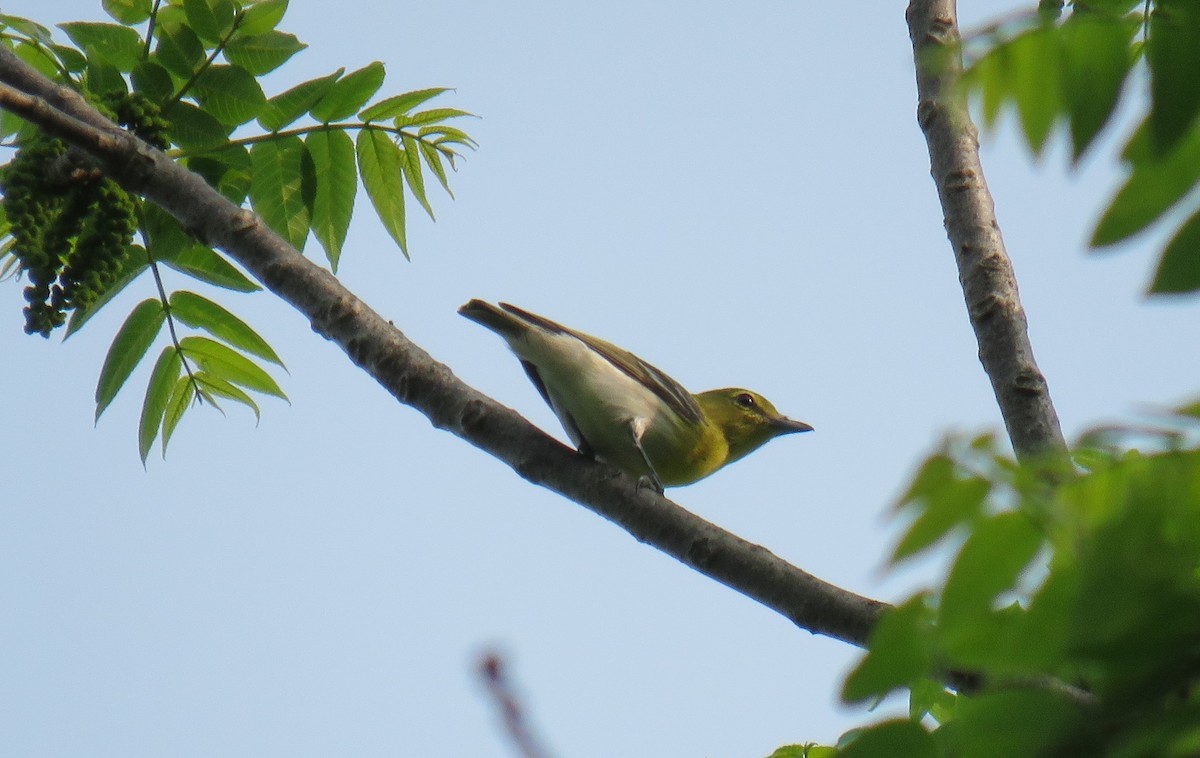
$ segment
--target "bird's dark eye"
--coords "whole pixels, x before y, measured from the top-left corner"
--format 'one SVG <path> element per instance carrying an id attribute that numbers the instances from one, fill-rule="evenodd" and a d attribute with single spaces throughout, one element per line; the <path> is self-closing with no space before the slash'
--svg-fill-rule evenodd
<path id="1" fill-rule="evenodd" d="M 756 405 L 754 397 L 751 394 L 743 392 L 735 396 L 735 402 L 742 407 L 747 408 L 752 408 Z"/>

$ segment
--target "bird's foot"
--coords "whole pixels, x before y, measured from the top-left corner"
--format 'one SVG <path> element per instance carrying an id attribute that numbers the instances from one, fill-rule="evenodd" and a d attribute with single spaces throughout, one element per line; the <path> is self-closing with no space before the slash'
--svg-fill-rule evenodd
<path id="1" fill-rule="evenodd" d="M 644 487 L 652 489 L 661 496 L 665 494 L 665 489 L 658 477 L 651 474 L 638 476 L 637 483 L 637 488 L 639 491 Z"/>

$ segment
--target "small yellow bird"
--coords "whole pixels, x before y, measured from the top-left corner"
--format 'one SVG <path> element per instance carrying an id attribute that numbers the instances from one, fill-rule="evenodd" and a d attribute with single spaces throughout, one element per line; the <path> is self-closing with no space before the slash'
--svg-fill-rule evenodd
<path id="1" fill-rule="evenodd" d="M 532 382 L 553 410 L 581 454 L 606 460 L 662 492 L 664 487 L 688 485 L 749 454 L 776 436 L 813 430 L 810 425 L 784 417 L 760 394 L 732 387 L 693 395 L 665 373 L 625 350 L 603 340 L 570 329 L 506 303 L 495 305 L 476 299 L 459 308 L 459 313 L 502 336 L 517 356 Z"/>

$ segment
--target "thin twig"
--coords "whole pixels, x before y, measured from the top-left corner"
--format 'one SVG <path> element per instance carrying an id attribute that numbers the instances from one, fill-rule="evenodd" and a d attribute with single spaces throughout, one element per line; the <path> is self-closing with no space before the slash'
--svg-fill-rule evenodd
<path id="1" fill-rule="evenodd" d="M 506 732 L 520 758 L 549 758 L 550 754 L 534 736 L 529 727 L 526 711 L 506 675 L 506 665 L 504 660 L 497 652 L 490 652 L 483 657 L 479 666 L 479 672 L 489 695 L 501 714 Z"/>

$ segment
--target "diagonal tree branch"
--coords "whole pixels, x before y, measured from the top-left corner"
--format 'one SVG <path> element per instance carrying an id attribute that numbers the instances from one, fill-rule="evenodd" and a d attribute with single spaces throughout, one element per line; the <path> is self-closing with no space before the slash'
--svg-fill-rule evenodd
<path id="1" fill-rule="evenodd" d="M 445 429 L 503 461 L 524 478 L 566 496 L 627 530 L 631 535 L 774 610 L 806 630 L 863 646 L 886 604 L 835 587 L 795 567 L 765 549 L 717 527 L 636 483 L 610 466 L 588 460 L 549 437 L 512 410 L 471 388 L 349 291 L 327 271 L 302 256 L 248 210 L 234 206 L 199 177 L 105 119 L 74 92 L 55 84 L 21 62 L 10 50 L 0 47 L 0 107 L 18 114 L 88 154 L 108 174 L 128 190 L 144 196 L 177 218 L 189 233 L 229 254 L 269 289 L 301 312 L 317 332 L 334 343 L 397 399 L 424 414 L 436 428 Z"/>
<path id="2" fill-rule="evenodd" d="M 954 251 L 969 316 L 976 335 L 981 363 L 991 382 L 1010 439 L 1018 458 L 1025 460 L 1042 455 L 1058 456 L 1067 450 L 1046 380 L 1035 362 L 1011 261 L 1005 248 L 979 157 L 977 132 L 970 119 L 965 100 L 954 84 L 962 70 L 955 0 L 911 0 L 906 13 L 916 63 L 918 100 L 917 119 L 926 137 L 933 175 L 943 210 L 945 226 Z"/>

